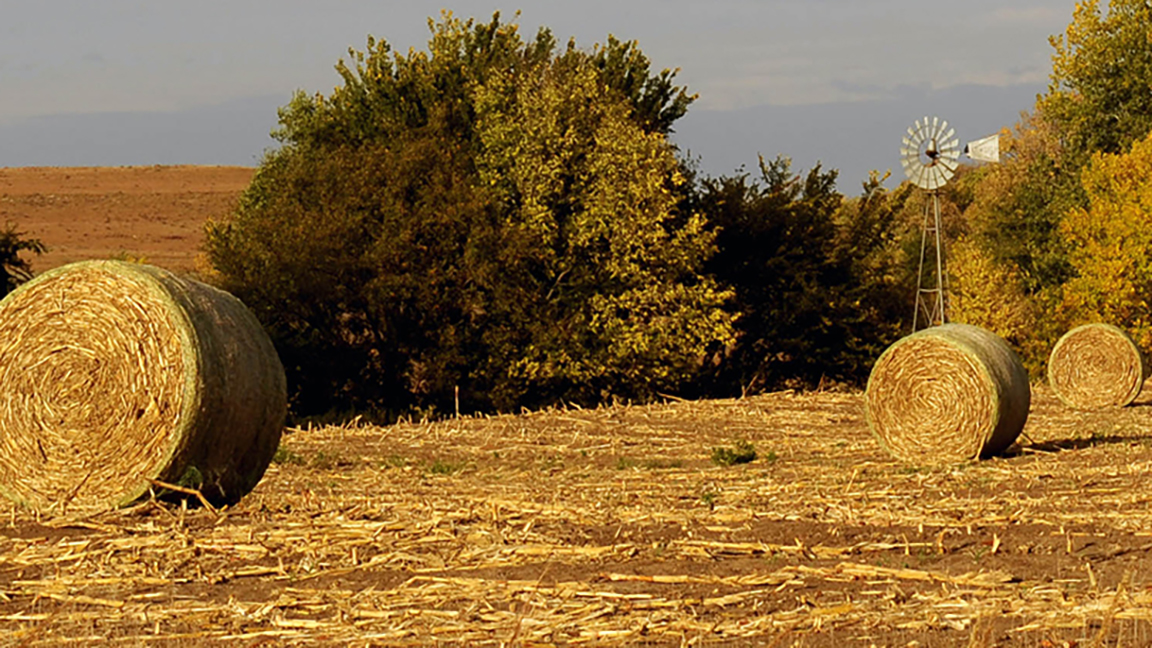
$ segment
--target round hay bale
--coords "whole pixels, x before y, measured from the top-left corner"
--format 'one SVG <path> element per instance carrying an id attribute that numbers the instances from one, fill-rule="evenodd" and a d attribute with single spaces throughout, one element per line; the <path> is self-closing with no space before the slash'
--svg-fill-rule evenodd
<path id="1" fill-rule="evenodd" d="M 866 417 L 869 427 L 880 443 L 891 455 L 902 461 L 921 464 L 951 463 L 992 456 L 1008 448 L 1022 431 L 1028 415 L 1031 395 L 1028 376 L 1019 359 L 1006 342 L 991 332 L 970 325 L 948 324 L 915 333 L 896 342 L 881 355 L 870 375 L 865 395 Z"/>
<path id="2" fill-rule="evenodd" d="M 1130 405 L 1140 392 L 1148 373 L 1141 351 L 1126 332 L 1114 326 L 1100 323 L 1078 326 L 1061 337 L 1050 354 L 1047 369 L 1049 384 L 1063 403 L 1069 407 L 1081 410 L 1092 410 Z"/>
<path id="3" fill-rule="evenodd" d="M 236 502 L 259 482 L 278 445 L 286 410 L 285 372 L 269 339 L 251 312 L 233 295 L 151 266 L 111 261 L 89 261 L 64 266 L 42 274 L 0 301 L 0 491 L 10 499 L 39 510 L 95 510 L 126 505 L 149 493 L 153 479 L 199 490 L 217 504 Z"/>

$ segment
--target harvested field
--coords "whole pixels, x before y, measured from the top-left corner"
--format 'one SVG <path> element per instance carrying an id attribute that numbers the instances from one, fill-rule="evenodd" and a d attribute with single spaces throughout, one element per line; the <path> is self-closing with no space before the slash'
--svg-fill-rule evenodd
<path id="1" fill-rule="evenodd" d="M 861 394 L 775 394 L 739 400 L 559 411 L 379 427 L 353 425 L 288 431 L 277 459 L 253 494 L 224 512 L 151 503 L 91 518 L 67 511 L 48 519 L 0 502 L 0 645 L 252 645 L 941 646 L 1148 646 L 1152 639 L 1152 390 L 1145 390 L 1133 407 L 1089 412 L 1070 411 L 1043 386 L 1034 393 L 1031 418 L 1010 457 L 949 467 L 899 465 L 881 450 L 865 425 Z M 205 219 L 229 211 L 254 170 L 240 168 L 150 167 L 114 169 L 0 169 L 0 217 L 51 246 L 51 252 L 32 261 L 37 272 L 75 260 L 127 254 L 179 272 L 193 269 Z M 719 466 L 710 461 L 714 447 L 734 448 L 741 439 L 755 444 L 760 458 L 749 464 Z"/>
<path id="2" fill-rule="evenodd" d="M 1152 393 L 1145 391 L 1133 408 L 1080 413 L 1063 407 L 1047 388 L 1038 388 L 1024 435 L 1006 458 L 939 468 L 912 468 L 888 459 L 865 427 L 861 394 L 772 394 L 747 399 L 547 412 L 378 427 L 357 425 L 291 430 L 261 485 L 236 507 L 222 511 L 174 508 L 153 502 L 101 516 L 37 518 L 14 508 L 0 508 L 0 634 L 6 642 L 32 646 L 101 642 L 134 645 L 239 645 L 956 646 L 1148 646 L 1152 642 Z M 710 461 L 714 447 L 731 447 L 741 439 L 754 443 L 760 455 L 754 462 L 723 467 Z"/>

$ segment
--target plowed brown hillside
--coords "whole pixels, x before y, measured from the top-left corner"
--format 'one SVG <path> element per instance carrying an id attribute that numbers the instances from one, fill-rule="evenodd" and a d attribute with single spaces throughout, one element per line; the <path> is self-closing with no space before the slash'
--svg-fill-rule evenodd
<path id="1" fill-rule="evenodd" d="M 29 237 L 38 238 L 50 248 L 46 254 L 30 258 L 36 273 L 77 260 L 128 256 L 179 272 L 191 271 L 202 240 L 205 220 L 228 214 L 255 171 L 245 167 L 155 166 L 151 167 L 19 168 L 0 168 L 0 224 L 13 223 Z"/>

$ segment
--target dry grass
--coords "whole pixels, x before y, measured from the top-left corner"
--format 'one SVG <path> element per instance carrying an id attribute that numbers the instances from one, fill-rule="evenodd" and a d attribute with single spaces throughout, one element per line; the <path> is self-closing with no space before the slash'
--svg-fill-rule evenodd
<path id="1" fill-rule="evenodd" d="M 3 510 L 0 549 L 0 642 L 32 646 L 95 643 L 139 645 L 644 645 L 973 646 L 1148 645 L 1152 640 L 1152 488 L 1152 410 L 1146 405 L 1100 413 L 1072 412 L 1044 390 L 1036 396 L 1024 443 L 1010 457 L 946 468 L 909 468 L 888 459 L 864 426 L 861 394 L 777 394 L 747 399 L 540 413 L 378 427 L 354 425 L 290 431 L 262 484 L 236 507 L 220 511 L 186 510 L 149 502 L 122 511 L 83 518 L 40 518 L 17 509 Z M 760 457 L 747 465 L 720 466 L 710 460 L 713 449 L 746 440 Z"/>

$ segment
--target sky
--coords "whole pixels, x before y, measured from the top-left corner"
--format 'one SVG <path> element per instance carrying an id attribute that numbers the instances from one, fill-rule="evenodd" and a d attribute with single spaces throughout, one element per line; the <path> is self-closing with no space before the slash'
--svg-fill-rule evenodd
<path id="1" fill-rule="evenodd" d="M 327 0 L 199 0 L 193 3 L 146 0 L 0 0 L 0 166 L 202 164 L 257 165 L 263 152 L 276 144 L 267 134 L 276 124 L 276 111 L 298 90 L 329 93 L 339 79 L 332 67 L 352 47 L 363 50 L 368 34 L 388 41 L 396 51 L 427 48 L 429 18 L 448 8 L 461 17 L 489 18 L 497 10 L 529 36 L 544 25 L 563 43 L 571 38 L 587 49 L 611 35 L 637 42 L 656 68 L 679 68 L 677 81 L 700 96 L 675 127 L 674 142 L 709 176 L 755 170 L 758 158 L 790 157 L 799 172 L 818 164 L 840 171 L 840 190 L 854 192 L 872 169 L 900 174 L 898 153 L 901 134 L 917 118 L 935 114 L 949 121 L 966 141 L 1012 126 L 1047 86 L 1052 50 L 1047 37 L 1061 33 L 1071 18 L 1074 0 L 715 0 L 520 0 L 516 4 L 487 0 Z"/>

